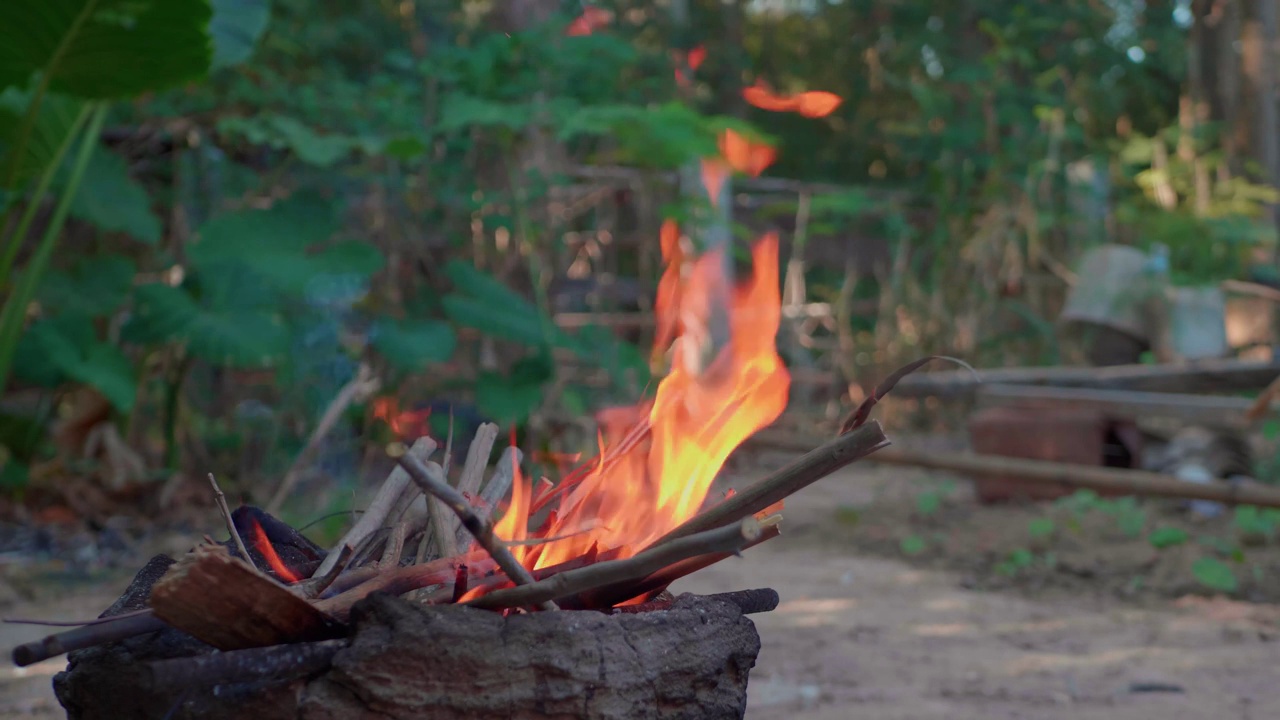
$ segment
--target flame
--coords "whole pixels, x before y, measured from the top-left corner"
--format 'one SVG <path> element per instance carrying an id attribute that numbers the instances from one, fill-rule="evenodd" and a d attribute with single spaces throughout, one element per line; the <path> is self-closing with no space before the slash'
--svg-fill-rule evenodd
<path id="1" fill-rule="evenodd" d="M 718 206 L 720 194 L 730 174 L 731 169 L 730 165 L 720 158 L 702 158 L 701 163 L 701 175 L 703 184 L 713 206 Z"/>
<path id="2" fill-rule="evenodd" d="M 427 423 L 431 414 L 430 408 L 418 411 L 399 411 L 397 399 L 391 397 L 378 397 L 372 403 L 373 416 L 385 422 L 396 435 L 402 439 L 409 438 L 418 438 L 429 434 Z"/>
<path id="3" fill-rule="evenodd" d="M 692 74 L 699 68 L 706 58 L 706 48 L 701 44 L 691 49 L 681 58 L 681 54 L 677 50 L 674 54 L 678 65 L 674 72 L 676 83 L 683 88 L 687 88 L 691 81 Z"/>
<path id="4" fill-rule="evenodd" d="M 796 112 L 807 118 L 826 117 L 842 104 L 843 100 L 833 93 L 822 91 L 810 91 L 791 96 L 782 96 L 775 93 L 761 80 L 757 80 L 755 85 L 742 89 L 742 97 L 750 104 L 763 110 L 782 112 Z"/>
<path id="5" fill-rule="evenodd" d="M 612 19 L 612 12 L 593 6 L 584 6 L 583 11 L 565 30 L 565 36 L 580 36 L 591 35 L 596 31 L 608 26 Z"/>
<path id="6" fill-rule="evenodd" d="M 533 571 L 579 558 L 595 548 L 617 551 L 619 557 L 630 557 L 701 510 L 713 481 L 731 452 L 756 431 L 774 421 L 785 408 L 791 378 L 777 353 L 775 342 L 780 316 L 777 234 L 765 235 L 752 249 L 754 271 L 750 279 L 729 291 L 723 255 L 714 252 L 689 260 L 674 222 L 666 222 L 661 233 L 667 267 L 660 284 L 657 313 L 661 330 L 654 352 L 670 351 L 673 366 L 657 387 L 656 396 L 631 410 L 615 409 L 597 416 L 603 427 L 601 455 L 563 480 L 555 490 L 535 496 L 529 479 L 517 474 L 509 506 L 494 531 L 512 544 L 512 553 Z M 713 361 L 701 367 L 705 329 L 713 301 L 722 295 L 729 298 L 730 341 Z M 558 497 L 559 502 L 536 530 L 529 530 L 530 516 Z M 649 429 L 646 434 L 635 431 L 636 419 Z"/>
<path id="7" fill-rule="evenodd" d="M 767 144 L 753 142 L 734 130 L 726 129 L 719 135 L 719 145 L 720 153 L 730 167 L 737 171 L 756 177 L 776 160 L 776 150 Z"/>
<path id="8" fill-rule="evenodd" d="M 303 579 L 283 562 L 270 542 L 260 524 L 255 518 L 251 518 L 250 532 L 252 545 L 263 557 L 272 571 L 282 580 L 287 583 L 294 583 Z"/>

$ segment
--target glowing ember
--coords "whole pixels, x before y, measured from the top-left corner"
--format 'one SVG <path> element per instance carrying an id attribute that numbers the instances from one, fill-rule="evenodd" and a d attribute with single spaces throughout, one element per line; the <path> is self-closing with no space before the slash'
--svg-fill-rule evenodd
<path id="1" fill-rule="evenodd" d="M 250 534 L 253 547 L 261 554 L 277 577 L 288 583 L 295 583 L 302 579 L 298 574 L 285 565 L 270 542 L 261 526 L 256 519 L 251 519 Z"/>
<path id="2" fill-rule="evenodd" d="M 742 90 L 742 96 L 748 103 L 761 109 L 780 112 L 796 112 L 808 118 L 817 118 L 829 115 L 843 102 L 841 98 L 833 93 L 821 91 L 810 91 L 791 96 L 778 95 L 768 88 L 763 82 L 758 80 L 755 85 Z"/>
<path id="3" fill-rule="evenodd" d="M 661 281 L 656 312 L 660 324 L 656 353 L 671 352 L 671 370 L 658 386 L 655 397 L 628 412 L 624 410 L 601 415 L 605 441 L 599 458 L 564 480 L 557 491 L 535 497 L 530 481 L 517 472 L 510 503 L 494 531 L 511 543 L 513 554 L 532 570 L 576 559 L 596 548 L 615 550 L 627 558 L 701 510 L 713 481 L 731 452 L 752 434 L 775 420 L 786 406 L 790 378 L 774 346 L 780 318 L 777 235 L 766 235 L 753 247 L 754 275 L 728 293 L 731 340 L 711 364 L 701 367 L 702 344 L 712 301 L 726 285 L 724 258 L 715 252 L 687 261 L 674 223 L 667 223 L 662 236 L 667 268 Z M 530 515 L 554 496 L 560 502 L 536 530 L 529 530 Z M 630 422 L 640 417 L 649 433 L 638 434 Z"/>

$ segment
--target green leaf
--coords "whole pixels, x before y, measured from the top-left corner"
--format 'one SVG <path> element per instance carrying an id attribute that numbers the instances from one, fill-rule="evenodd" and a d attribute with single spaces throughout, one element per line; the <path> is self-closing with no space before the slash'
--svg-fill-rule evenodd
<path id="1" fill-rule="evenodd" d="M 92 257 L 78 258 L 69 271 L 50 271 L 42 280 L 37 297 L 43 308 L 54 314 L 76 314 L 91 317 L 104 317 L 112 314 L 123 305 L 132 289 L 136 268 L 132 260 L 124 256 L 105 254 Z"/>
<path id="2" fill-rule="evenodd" d="M 1238 581 L 1232 569 L 1221 561 L 1211 557 L 1201 557 L 1194 562 L 1191 569 L 1194 577 L 1203 585 L 1218 592 L 1233 593 L 1238 589 Z"/>
<path id="3" fill-rule="evenodd" d="M 490 372 L 482 372 L 477 380 L 476 391 L 476 404 L 481 413 L 502 425 L 519 425 L 543 403 L 545 385 L 554 377 L 554 371 L 548 354 L 540 353 L 534 356 L 525 358 L 516 363 L 508 376 Z"/>
<path id="4" fill-rule="evenodd" d="M 919 514 L 925 516 L 931 515 L 937 512 L 941 505 L 941 494 L 937 492 L 925 492 L 918 495 L 916 499 L 916 507 Z"/>
<path id="5" fill-rule="evenodd" d="M 290 336 L 279 317 L 264 311 L 250 309 L 221 311 L 203 308 L 183 290 L 160 284 L 141 286 L 135 290 L 135 314 L 126 328 L 126 336 L 138 342 L 150 343 L 183 340 L 194 355 L 211 362 L 242 367 L 270 365 L 286 354 Z"/>
<path id="6" fill-rule="evenodd" d="M 1031 537 L 1037 539 L 1045 538 L 1053 534 L 1056 528 L 1054 521 L 1050 518 L 1039 518 L 1031 520 L 1028 524 L 1028 532 Z"/>
<path id="7" fill-rule="evenodd" d="M 458 324 L 504 339 L 530 345 L 539 346 L 558 341 L 568 342 L 558 330 L 551 326 L 550 318 L 543 318 L 531 302 L 496 279 L 466 262 L 454 259 L 446 265 L 445 271 L 457 291 L 442 298 L 442 305 L 447 316 Z M 553 334 L 547 337 L 548 330 Z"/>
<path id="8" fill-rule="evenodd" d="M 139 240 L 153 245 L 159 241 L 161 233 L 161 222 L 151 209 L 151 199 L 144 187 L 130 176 L 124 158 L 100 146 L 91 157 L 70 209 L 70 215 L 93 224 L 105 231 L 126 233 Z M 70 170 L 70 160 L 54 182 L 59 189 L 64 186 Z"/>
<path id="9" fill-rule="evenodd" d="M 58 149 L 70 132 L 83 105 L 81 101 L 57 94 L 46 95 L 32 124 L 20 157 L 12 156 L 33 93 L 14 87 L 0 91 L 0 171 L 0 186 L 20 190 L 30 180 L 39 175 L 53 162 Z M 12 184 L 4 184 L 12 178 Z"/>
<path id="10" fill-rule="evenodd" d="M 433 363 L 444 362 L 451 357 L 456 345 L 456 338 L 451 327 L 445 323 L 432 321 L 404 322 L 384 319 L 378 322 L 373 333 L 372 345 L 390 363 L 398 369 L 405 371 L 418 371 Z"/>
<path id="11" fill-rule="evenodd" d="M 1180 528 L 1172 527 L 1162 527 L 1154 530 L 1148 535 L 1148 541 L 1155 549 L 1162 549 L 1182 544 L 1186 542 L 1189 538 L 1189 534 Z"/>
<path id="12" fill-rule="evenodd" d="M 910 556 L 919 555 L 927 549 L 927 543 L 925 539 L 918 535 L 912 535 L 901 539 L 899 544 L 901 552 L 905 555 Z"/>
<path id="13" fill-rule="evenodd" d="M 66 378 L 86 384 L 100 391 L 112 405 L 124 412 L 130 411 L 134 405 L 137 380 L 132 362 L 117 348 L 107 343 L 99 342 L 94 336 L 94 331 L 87 315 L 40 321 L 31 327 L 27 334 L 48 365 L 57 370 Z"/>
<path id="14" fill-rule="evenodd" d="M 37 71 L 47 77 L 50 89 L 87 99 L 116 99 L 164 89 L 202 77 L 208 70 L 213 53 L 207 29 L 212 15 L 208 0 L 6 0 L 0 3 L 0 89 L 25 85 Z"/>
<path id="15" fill-rule="evenodd" d="M 212 68 L 219 69 L 239 64 L 249 59 L 258 41 L 268 26 L 271 11 L 270 0 L 210 0 L 213 14 L 209 24 L 209 31 L 213 45 Z"/>

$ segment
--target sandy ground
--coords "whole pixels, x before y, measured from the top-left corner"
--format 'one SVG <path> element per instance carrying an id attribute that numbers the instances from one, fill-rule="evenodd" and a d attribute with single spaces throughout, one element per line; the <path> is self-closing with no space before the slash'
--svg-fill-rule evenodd
<path id="1" fill-rule="evenodd" d="M 864 513 L 910 499 L 897 472 L 862 467 L 839 474 L 789 500 L 783 537 L 681 582 L 674 591 L 714 592 L 766 586 L 778 589 L 783 602 L 775 612 L 754 616 L 764 646 L 751 677 L 748 719 L 786 718 L 790 720 L 905 719 L 995 720 L 1005 718 L 1097 720 L 1152 718 L 1280 718 L 1280 624 L 1278 607 L 1209 599 L 1135 604 L 1106 593 L 1052 593 L 1037 597 L 1013 590 L 1000 592 L 965 590 L 962 574 L 867 554 L 838 530 L 837 507 L 862 507 Z M 0 718 L 64 718 L 53 696 L 49 680 L 64 664 L 59 659 L 24 669 L 0 667 Z M 37 598 L 6 602 L 5 615 L 72 620 L 92 616 L 112 601 L 128 582 L 124 577 L 90 587 L 45 590 Z M 46 633 L 45 628 L 0 624 L 0 644 L 6 648 Z"/>

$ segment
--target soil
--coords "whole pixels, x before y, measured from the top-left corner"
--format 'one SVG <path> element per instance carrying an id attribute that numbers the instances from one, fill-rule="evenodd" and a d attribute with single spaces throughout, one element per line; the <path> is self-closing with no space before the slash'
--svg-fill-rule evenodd
<path id="1" fill-rule="evenodd" d="M 1144 503 L 1123 512 L 1047 505 L 978 506 L 962 478 L 864 464 L 834 475 L 788 500 L 782 537 L 681 581 L 671 590 L 708 593 L 759 587 L 776 587 L 783 600 L 776 611 L 752 616 L 764 645 L 750 679 L 748 719 L 929 719 L 1136 720 L 1140 718 L 1280 718 L 1280 686 L 1274 681 L 1280 655 L 1280 548 L 1266 537 L 1241 533 L 1233 515 L 1205 521 L 1170 503 Z M 0 568 L 0 613 L 8 617 L 79 619 L 94 616 L 116 598 L 133 574 L 122 569 L 83 583 L 12 562 Z M 49 678 L 65 664 L 60 659 L 23 669 L 0 665 L 0 718 L 59 718 L 65 716 L 53 698 Z M 1214 556 L 1232 570 L 1239 587 L 1231 598 L 1214 594 L 1192 571 L 1197 559 Z M 0 646 L 5 648 L 46 634 L 48 628 L 0 624 Z M 135 570 L 154 551 L 181 552 L 198 534 L 140 546 Z M 1182 528 L 1187 541 L 1157 551 L 1148 540 L 1152 530 L 1166 527 Z M 751 457 L 751 468 L 729 482 L 740 487 L 779 458 Z M 1144 522 L 1135 534 L 1137 507 Z"/>

